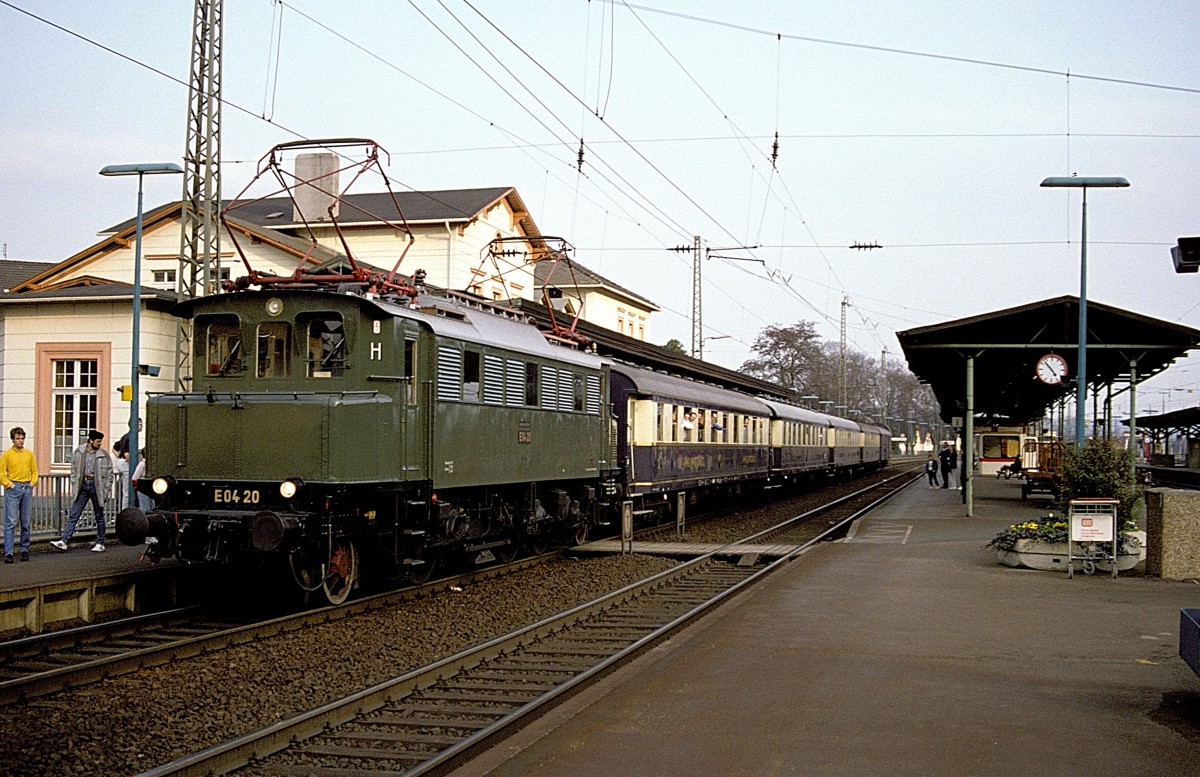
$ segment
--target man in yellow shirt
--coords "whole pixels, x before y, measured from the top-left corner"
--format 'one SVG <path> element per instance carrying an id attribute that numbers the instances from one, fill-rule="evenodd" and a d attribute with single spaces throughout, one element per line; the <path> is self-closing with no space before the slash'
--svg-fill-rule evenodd
<path id="1" fill-rule="evenodd" d="M 22 427 L 14 427 L 9 434 L 14 445 L 0 454 L 0 483 L 5 489 L 5 508 L 4 541 L 5 563 L 10 564 L 14 562 L 13 552 L 14 534 L 19 518 L 20 524 L 20 556 L 22 561 L 28 561 L 31 530 L 31 518 L 33 491 L 38 475 L 34 454 L 24 447 L 26 435 Z"/>

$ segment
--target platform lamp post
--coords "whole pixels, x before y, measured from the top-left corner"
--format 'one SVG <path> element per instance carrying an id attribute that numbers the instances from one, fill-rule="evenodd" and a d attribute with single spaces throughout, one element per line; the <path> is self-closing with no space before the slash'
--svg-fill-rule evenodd
<path id="1" fill-rule="evenodd" d="M 1078 338 L 1076 385 L 1076 436 L 1075 445 L 1076 451 L 1081 451 L 1084 446 L 1085 435 L 1087 369 L 1086 355 L 1087 335 L 1087 298 L 1086 294 L 1087 274 L 1087 188 L 1124 188 L 1131 184 L 1123 177 L 1071 177 L 1048 177 L 1042 181 L 1041 186 L 1055 188 L 1082 188 L 1081 266 L 1080 277 Z"/>
<path id="2" fill-rule="evenodd" d="M 137 465 L 138 455 L 140 348 L 141 266 L 143 222 L 143 178 L 147 175 L 183 174 L 182 167 L 173 163 L 141 163 L 139 164 L 111 165 L 103 167 L 98 174 L 105 176 L 125 176 L 136 175 L 138 179 L 137 208 L 135 234 L 131 355 L 131 402 L 128 443 L 129 459 L 126 485 L 128 506 L 137 508 L 137 500 L 132 485 L 132 475 Z"/>

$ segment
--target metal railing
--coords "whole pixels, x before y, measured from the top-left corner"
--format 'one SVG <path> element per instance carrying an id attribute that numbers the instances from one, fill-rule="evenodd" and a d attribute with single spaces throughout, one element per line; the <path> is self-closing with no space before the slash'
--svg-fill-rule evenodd
<path id="1" fill-rule="evenodd" d="M 69 474 L 57 474 L 39 475 L 34 491 L 31 524 L 31 535 L 33 540 L 48 540 L 60 537 L 76 495 L 70 492 Z M 124 503 L 125 485 L 118 474 L 114 473 L 114 486 L 104 499 L 105 523 L 109 533 L 115 528 L 115 518 Z M 76 534 L 95 534 L 96 520 L 90 501 L 85 507 L 76 527 Z M 5 491 L 0 486 L 0 495 Z"/>

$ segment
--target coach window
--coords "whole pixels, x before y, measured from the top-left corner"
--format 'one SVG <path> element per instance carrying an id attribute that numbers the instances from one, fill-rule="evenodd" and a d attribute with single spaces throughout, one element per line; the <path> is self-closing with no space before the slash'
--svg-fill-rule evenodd
<path id="1" fill-rule="evenodd" d="M 525 403 L 527 406 L 536 407 L 539 403 L 538 387 L 539 383 L 539 374 L 538 365 L 534 363 L 527 363 L 525 366 Z"/>
<path id="2" fill-rule="evenodd" d="M 326 314 L 326 316 L 308 321 L 308 339 L 307 372 L 309 377 L 322 378 L 343 377 L 346 365 L 346 349 L 345 334 L 341 317 L 335 314 Z"/>
<path id="3" fill-rule="evenodd" d="M 411 341 L 407 338 L 404 342 L 404 378 L 408 378 L 408 404 L 413 404 L 416 400 L 416 341 Z"/>
<path id="4" fill-rule="evenodd" d="M 204 345 L 206 352 L 206 376 L 222 376 L 241 373 L 244 369 L 244 351 L 242 345 L 241 329 L 238 320 L 231 316 L 213 320 L 207 324 Z"/>
<path id="5" fill-rule="evenodd" d="M 289 369 L 289 356 L 290 326 L 289 322 L 275 321 L 260 323 L 257 333 L 257 376 L 270 378 L 287 377 Z"/>
<path id="6" fill-rule="evenodd" d="M 462 400 L 469 402 L 478 402 L 480 398 L 480 353 L 468 350 L 464 352 L 463 393 Z"/>

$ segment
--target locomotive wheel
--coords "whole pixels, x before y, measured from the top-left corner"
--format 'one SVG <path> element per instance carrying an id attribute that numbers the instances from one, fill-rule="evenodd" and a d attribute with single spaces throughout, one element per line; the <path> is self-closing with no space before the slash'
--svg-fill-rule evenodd
<path id="1" fill-rule="evenodd" d="M 515 534 L 509 533 L 504 536 L 511 541 L 509 544 L 495 548 L 494 552 L 498 560 L 503 563 L 510 563 L 518 556 L 520 549 L 520 544 L 519 537 Z"/>
<path id="2" fill-rule="evenodd" d="M 348 599 L 358 579 L 358 556 L 356 547 L 353 541 L 348 539 L 339 539 L 334 541 L 329 554 L 327 569 L 322 585 L 322 592 L 327 602 L 332 605 L 340 605 Z"/>
<path id="3" fill-rule="evenodd" d="M 413 584 L 418 585 L 428 582 L 434 575 L 439 565 L 437 554 L 431 554 L 423 558 L 424 564 L 414 565 L 409 567 L 408 576 L 409 581 Z"/>
<path id="4" fill-rule="evenodd" d="M 540 555 L 545 553 L 549 547 L 549 540 L 544 532 L 539 532 L 526 535 L 525 542 L 526 545 L 534 555 Z"/>

